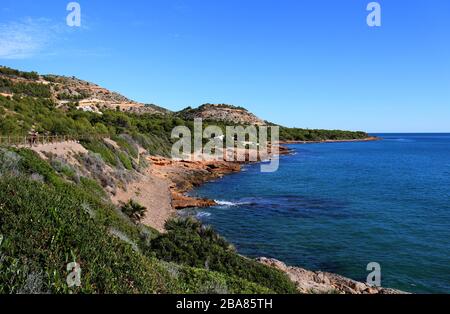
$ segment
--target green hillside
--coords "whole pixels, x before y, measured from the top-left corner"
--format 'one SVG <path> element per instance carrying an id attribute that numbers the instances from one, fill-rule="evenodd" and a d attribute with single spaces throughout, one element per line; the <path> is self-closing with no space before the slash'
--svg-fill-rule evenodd
<path id="1" fill-rule="evenodd" d="M 77 110 L 78 99 L 60 105 L 52 87 L 40 82 L 41 76 L 34 72 L 26 72 L 0 67 L 0 120 L 0 293 L 296 293 L 296 288 L 285 274 L 239 255 L 233 247 L 212 230 L 195 221 L 179 219 L 167 222 L 167 233 L 163 234 L 143 225 L 112 204 L 104 189 L 121 185 L 148 166 L 139 155 L 139 146 L 151 155 L 168 156 L 172 145 L 170 134 L 175 126 L 184 125 L 192 128 L 193 124 L 168 111 L 163 114 L 135 113 L 104 108 L 100 113 Z M 14 144 L 24 144 L 31 129 L 41 136 L 58 136 L 79 141 L 90 153 L 85 156 L 74 156 L 83 169 L 76 169 L 51 155 L 44 161 L 35 153 L 25 148 L 13 148 Z M 316 131 L 282 128 L 282 139 L 324 139 L 361 138 L 368 134 L 337 131 Z M 67 264 L 77 262 L 81 268 L 81 287 L 69 287 L 66 281 L 68 275 Z M 107 166 L 115 171 L 114 177 L 105 176 L 100 170 Z M 118 144 L 116 148 L 105 142 L 103 138 L 110 138 Z M 130 211 L 139 205 L 130 205 Z"/>
<path id="2" fill-rule="evenodd" d="M 175 258 L 158 259 L 165 250 L 157 247 L 163 238 L 165 242 L 171 244 L 172 231 L 165 235 L 159 235 L 155 230 L 133 222 L 102 198 L 102 188 L 95 182 L 83 177 L 78 185 L 64 178 L 34 153 L 25 149 L 0 148 L 0 232 L 2 241 L 0 247 L 0 293 L 213 293 L 217 292 L 240 293 L 295 293 L 295 288 L 284 274 L 239 256 L 226 242 L 211 231 L 207 234 L 200 234 L 195 230 L 185 229 L 186 239 L 194 239 L 200 246 L 192 246 L 184 253 L 194 256 L 210 251 L 211 255 L 221 251 L 219 263 L 227 267 L 221 269 L 206 269 L 205 264 L 197 264 L 192 267 L 189 262 Z M 82 274 L 82 287 L 69 288 L 66 282 L 67 274 L 66 265 L 72 262 L 80 263 Z M 242 267 L 255 270 L 248 277 L 242 274 Z"/>

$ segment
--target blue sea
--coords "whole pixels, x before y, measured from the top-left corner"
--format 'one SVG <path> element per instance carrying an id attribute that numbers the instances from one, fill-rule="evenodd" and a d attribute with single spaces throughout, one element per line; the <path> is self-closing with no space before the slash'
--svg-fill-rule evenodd
<path id="1" fill-rule="evenodd" d="M 450 293 L 450 134 L 375 134 L 384 140 L 373 142 L 289 145 L 295 151 L 293 155 L 281 157 L 279 170 L 274 173 L 261 173 L 259 164 L 245 166 L 243 172 L 227 176 L 217 181 L 206 184 L 196 190 L 192 194 L 217 200 L 221 206 L 197 210 L 193 213 L 207 224 L 211 225 L 223 236 L 235 246 L 239 253 L 251 257 L 274 257 L 290 265 L 336 273 L 361 281 L 366 281 L 368 263 L 375 262 L 381 264 L 382 286 L 420 293 Z"/>

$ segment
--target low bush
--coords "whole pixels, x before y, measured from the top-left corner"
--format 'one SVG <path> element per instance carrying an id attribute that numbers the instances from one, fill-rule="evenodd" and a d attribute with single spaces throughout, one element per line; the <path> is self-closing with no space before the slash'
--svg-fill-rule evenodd
<path id="1" fill-rule="evenodd" d="M 190 219 L 179 219 L 169 221 L 166 225 L 167 233 L 159 235 L 158 237 L 150 242 L 147 253 L 165 261 L 172 262 L 198 268 L 202 268 L 225 274 L 229 276 L 241 278 L 248 281 L 273 290 L 278 293 L 296 293 L 296 288 L 286 275 L 282 272 L 239 255 L 232 247 L 229 243 L 219 236 L 210 228 L 204 226 L 198 221 Z"/>

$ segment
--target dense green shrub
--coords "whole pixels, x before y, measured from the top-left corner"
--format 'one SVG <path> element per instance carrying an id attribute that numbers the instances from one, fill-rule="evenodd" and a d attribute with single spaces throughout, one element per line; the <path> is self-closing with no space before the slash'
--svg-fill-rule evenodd
<path id="1" fill-rule="evenodd" d="M 8 79 L 0 78 L 0 91 L 11 93 L 28 96 L 32 97 L 51 98 L 51 91 L 49 86 L 44 84 L 36 83 L 13 82 Z"/>
<path id="2" fill-rule="evenodd" d="M 81 142 L 84 147 L 89 150 L 95 153 L 100 155 L 103 160 L 104 161 L 112 166 L 117 166 L 118 164 L 118 158 L 113 150 L 100 140 L 82 140 Z"/>
<path id="3" fill-rule="evenodd" d="M 106 192 L 103 189 L 95 180 L 84 177 L 80 177 L 80 188 L 84 190 L 85 192 L 89 193 L 94 197 L 95 197 L 99 199 L 105 199 L 107 195 L 106 196 Z"/>
<path id="4" fill-rule="evenodd" d="M 8 151 L 16 154 L 20 158 L 17 166 L 19 174 L 24 175 L 30 176 L 38 174 L 42 178 L 43 182 L 50 184 L 56 187 L 62 186 L 64 185 L 64 181 L 54 170 L 48 163 L 43 161 L 36 153 L 30 150 L 24 149 L 11 149 Z"/>
<path id="5" fill-rule="evenodd" d="M 17 77 L 21 77 L 27 79 L 33 80 L 37 80 L 40 78 L 39 77 L 38 73 L 33 71 L 31 72 L 27 72 L 21 71 L 14 69 L 8 67 L 0 66 L 0 74 L 3 74 L 9 76 Z"/>
<path id="6" fill-rule="evenodd" d="M 123 166 L 127 170 L 133 170 L 133 162 L 128 152 L 129 151 L 122 151 L 113 146 L 108 144 L 101 140 L 95 139 L 85 139 L 81 141 L 81 142 L 84 147 L 90 151 L 99 155 L 100 155 L 103 160 L 108 164 L 113 167 L 119 167 Z"/>
<path id="7" fill-rule="evenodd" d="M 111 139 L 115 141 L 120 147 L 121 149 L 125 151 L 134 158 L 138 158 L 139 153 L 139 149 L 132 137 L 126 134 L 122 134 L 118 136 L 113 136 Z"/>
<path id="8" fill-rule="evenodd" d="M 296 293 L 296 286 L 289 280 L 285 274 L 277 270 L 241 256 L 222 238 L 210 228 L 204 226 L 198 221 L 191 219 L 179 219 L 170 221 L 166 225 L 167 233 L 162 234 L 150 242 L 148 253 L 169 262 L 173 262 L 198 268 L 202 268 L 241 278 L 271 289 L 278 293 Z"/>
<path id="9" fill-rule="evenodd" d="M 77 172 L 75 168 L 71 165 L 64 159 L 51 154 L 46 154 L 49 159 L 49 163 L 52 168 L 60 175 L 65 178 L 71 181 L 78 183 L 79 181 L 79 177 Z"/>
<path id="10" fill-rule="evenodd" d="M 275 293 L 274 290 L 235 276 L 229 276 L 225 274 L 216 272 L 208 271 L 204 269 L 181 266 L 174 264 L 169 264 L 169 272 L 173 273 L 175 272 L 184 292 L 188 293 L 213 294 L 262 294 Z"/>
<path id="11" fill-rule="evenodd" d="M 117 155 L 120 161 L 125 168 L 125 169 L 130 170 L 134 169 L 133 168 L 133 165 L 131 160 L 127 154 L 123 152 L 118 152 Z"/>
<path id="12" fill-rule="evenodd" d="M 0 153 L 0 234 L 2 238 L 0 245 L 0 294 L 5 293 L 222 293 L 269 293 L 274 291 L 259 284 L 235 276 L 187 266 L 162 262 L 140 253 L 137 243 L 141 242 L 144 234 L 153 239 L 159 235 L 148 227 L 133 224 L 116 213 L 113 207 L 104 202 L 99 195 L 104 193 L 94 181 L 82 177 L 79 185 L 67 182 L 62 178 L 43 160 L 30 150 L 13 150 L 1 148 Z M 81 286 L 69 288 L 66 282 L 68 272 L 66 266 L 72 262 L 77 262 L 81 268 Z M 38 181 L 32 178 L 37 174 L 43 179 Z"/>

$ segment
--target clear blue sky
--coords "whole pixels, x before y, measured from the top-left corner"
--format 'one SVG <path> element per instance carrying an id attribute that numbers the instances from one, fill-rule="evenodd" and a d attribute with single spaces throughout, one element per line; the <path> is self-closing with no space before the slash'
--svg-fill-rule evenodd
<path id="1" fill-rule="evenodd" d="M 290 126 L 363 130 L 371 132 L 450 132 L 450 0 L 379 0 L 382 7 L 382 27 L 369 29 L 366 22 L 368 0 L 133 0 L 127 1 L 79 0 L 82 11 L 82 28 L 71 28 L 66 25 L 66 6 L 69 1 L 1 0 L 0 5 L 0 64 L 25 70 L 76 76 L 99 84 L 141 102 L 158 104 L 173 110 L 205 103 L 227 103 L 246 107 L 264 119 Z"/>

